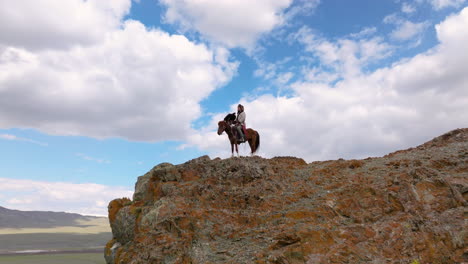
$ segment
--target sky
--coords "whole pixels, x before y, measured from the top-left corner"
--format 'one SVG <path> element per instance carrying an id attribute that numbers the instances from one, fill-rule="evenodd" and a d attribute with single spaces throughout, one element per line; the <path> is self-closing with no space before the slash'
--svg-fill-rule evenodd
<path id="1" fill-rule="evenodd" d="M 245 105 L 247 126 L 256 129 L 262 138 L 258 156 L 294 156 L 303 158 L 308 162 L 341 158 L 352 159 L 380 156 L 398 150 L 416 146 L 453 129 L 468 126 L 468 111 L 468 9 L 466 0 L 260 0 L 256 1 L 240 0 L 28 0 L 16 1 L 0 0 L 0 206 L 17 209 L 62 211 L 93 215 L 106 215 L 108 201 L 120 197 L 131 197 L 136 179 L 158 164 L 164 162 L 179 164 L 202 155 L 230 158 L 230 146 L 226 135 L 216 135 L 217 124 L 227 113 L 234 112 L 238 103 Z M 249 155 L 249 147 L 240 146 L 241 155 Z"/>

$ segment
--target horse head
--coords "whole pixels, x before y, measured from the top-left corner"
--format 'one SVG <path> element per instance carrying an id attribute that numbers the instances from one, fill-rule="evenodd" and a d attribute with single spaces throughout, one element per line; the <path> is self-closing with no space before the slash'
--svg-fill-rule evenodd
<path id="1" fill-rule="evenodd" d="M 217 130 L 218 135 L 220 135 L 225 131 L 227 127 L 227 123 L 224 121 L 219 121 L 218 124 L 218 132 Z"/>

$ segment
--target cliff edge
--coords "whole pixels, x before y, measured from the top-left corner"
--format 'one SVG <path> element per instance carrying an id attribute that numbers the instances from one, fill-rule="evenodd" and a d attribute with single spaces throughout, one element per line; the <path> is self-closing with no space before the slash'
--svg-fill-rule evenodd
<path id="1" fill-rule="evenodd" d="M 175 166 L 168 163 L 160 164 L 138 179 L 133 199 L 124 198 L 111 201 L 109 205 L 109 219 L 113 234 L 105 249 L 106 263 L 259 263 L 295 264 L 300 263 L 457 263 L 468 262 L 466 242 L 467 230 L 464 218 L 468 196 L 468 128 L 452 131 L 415 148 L 395 152 L 383 157 L 360 160 L 339 160 L 307 163 L 302 159 L 291 157 L 280 157 L 269 159 L 250 157 L 212 160 L 206 156 Z"/>

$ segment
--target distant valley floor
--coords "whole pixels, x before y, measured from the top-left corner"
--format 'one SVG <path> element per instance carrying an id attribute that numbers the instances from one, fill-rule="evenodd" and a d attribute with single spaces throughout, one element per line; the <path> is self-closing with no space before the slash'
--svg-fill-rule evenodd
<path id="1" fill-rule="evenodd" d="M 21 234 L 8 234 L 0 235 L 0 254 L 11 253 L 14 251 L 35 250 L 47 250 L 68 251 L 96 249 L 103 248 L 108 240 L 113 237 L 109 231 L 96 234 L 87 234 L 65 233 L 43 233 Z"/>
<path id="2" fill-rule="evenodd" d="M 84 253 L 74 253 L 60 254 L 24 255 L 7 255 L 9 256 L 0 255 L 0 264 L 22 264 L 26 263 L 43 264 L 61 264 L 65 263 L 70 264 L 106 264 L 102 252 L 98 252 L 92 253 L 86 252 Z"/>

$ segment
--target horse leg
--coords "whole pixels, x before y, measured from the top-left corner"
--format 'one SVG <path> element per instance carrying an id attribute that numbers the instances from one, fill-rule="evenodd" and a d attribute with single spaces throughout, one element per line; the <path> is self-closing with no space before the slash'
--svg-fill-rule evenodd
<path id="1" fill-rule="evenodd" d="M 235 144 L 231 143 L 231 157 L 234 157 L 234 145 Z"/>
<path id="2" fill-rule="evenodd" d="M 237 157 L 239 157 L 238 144 L 236 143 L 235 145 L 236 149 Z"/>

